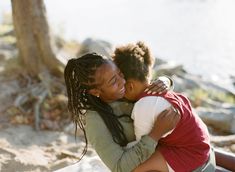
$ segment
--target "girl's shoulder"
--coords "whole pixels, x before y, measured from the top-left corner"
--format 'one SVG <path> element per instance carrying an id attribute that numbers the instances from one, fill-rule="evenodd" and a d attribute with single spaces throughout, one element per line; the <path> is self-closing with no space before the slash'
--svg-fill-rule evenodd
<path id="1" fill-rule="evenodd" d="M 154 96 L 155 95 L 151 96 L 147 96 L 143 97 L 136 102 L 133 109 L 133 113 L 131 114 L 146 114 L 146 112 L 155 114 L 159 114 L 160 113 L 164 110 L 170 107 L 171 105 L 167 100 L 159 96 Z"/>
<path id="2" fill-rule="evenodd" d="M 153 95 L 150 95 L 142 97 L 135 103 L 135 106 L 147 106 L 149 107 L 158 105 L 161 106 L 163 104 L 169 104 L 169 102 L 164 98 L 160 96 Z"/>

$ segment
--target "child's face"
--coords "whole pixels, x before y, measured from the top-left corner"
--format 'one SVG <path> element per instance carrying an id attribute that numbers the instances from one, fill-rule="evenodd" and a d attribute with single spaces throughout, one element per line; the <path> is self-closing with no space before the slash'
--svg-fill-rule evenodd
<path id="1" fill-rule="evenodd" d="M 132 99 L 134 99 L 133 95 L 132 91 L 133 92 L 131 88 L 130 90 L 130 85 L 131 87 L 130 83 L 131 84 L 127 79 L 125 86 L 125 93 L 124 98 L 125 98 L 130 101 L 135 101 Z"/>
<path id="2" fill-rule="evenodd" d="M 126 79 L 125 90 L 126 90 L 125 93 L 124 97 L 128 100 L 133 101 L 139 100 L 138 99 L 139 95 L 143 92 L 143 89 L 145 89 L 145 83 L 139 81 L 134 79 L 128 79 L 127 81 Z"/>

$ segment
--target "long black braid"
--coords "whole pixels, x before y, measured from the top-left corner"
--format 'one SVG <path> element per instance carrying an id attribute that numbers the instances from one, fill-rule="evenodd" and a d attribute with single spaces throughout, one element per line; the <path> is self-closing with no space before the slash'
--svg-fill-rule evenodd
<path id="1" fill-rule="evenodd" d="M 85 142 L 86 144 L 82 154 L 81 158 L 86 154 L 87 150 L 87 145 L 88 143 L 85 130 L 85 124 L 84 120 L 85 114 L 87 110 L 92 110 L 97 111 L 103 120 L 110 132 L 115 142 L 124 147 L 128 142 L 123 130 L 123 127 L 119 121 L 117 116 L 114 113 L 112 107 L 108 104 L 104 102 L 99 98 L 88 93 L 89 89 L 96 88 L 95 80 L 94 76 L 97 68 L 104 64 L 108 63 L 109 61 L 101 56 L 97 54 L 93 53 L 89 53 L 79 58 L 70 59 L 67 64 L 65 68 L 64 73 L 65 82 L 67 90 L 68 98 L 68 108 L 71 114 L 76 127 L 75 132 L 75 137 L 77 130 L 77 126 L 83 131 L 85 138 Z"/>

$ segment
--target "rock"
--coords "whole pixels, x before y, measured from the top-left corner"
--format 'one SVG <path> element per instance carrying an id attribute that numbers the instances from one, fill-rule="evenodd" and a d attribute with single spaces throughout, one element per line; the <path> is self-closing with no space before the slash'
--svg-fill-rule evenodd
<path id="1" fill-rule="evenodd" d="M 170 76 L 175 75 L 182 75 L 187 72 L 184 70 L 182 65 L 177 65 L 170 63 L 166 63 L 164 64 L 158 65 L 153 68 L 154 72 L 155 70 L 158 76 L 161 75 L 166 75 Z"/>
<path id="2" fill-rule="evenodd" d="M 214 82 L 210 80 L 204 79 L 206 78 L 200 78 L 202 79 L 197 79 L 197 81 L 200 86 L 200 88 L 204 89 L 205 90 L 212 90 L 210 91 L 214 90 L 212 91 L 222 92 L 226 94 L 233 95 L 235 98 L 235 89 L 233 89 L 229 87 L 227 87 L 219 82 Z M 195 77 L 193 75 L 189 75 L 190 80 L 191 79 Z"/>
<path id="3" fill-rule="evenodd" d="M 230 150 L 234 153 L 235 153 L 235 144 L 234 144 L 230 146 Z"/>
<path id="4" fill-rule="evenodd" d="M 214 109 L 210 108 L 199 107 L 195 110 L 198 114 L 207 125 L 210 125 L 225 132 L 230 133 L 235 133 L 235 112 L 233 108 L 222 109 L 218 108 L 219 109 L 215 108 Z"/>
<path id="5" fill-rule="evenodd" d="M 198 77 L 189 75 L 190 74 L 184 74 L 184 76 L 178 76 L 174 75 L 173 74 L 172 79 L 174 82 L 174 90 L 177 92 L 185 92 L 190 89 L 190 90 L 195 89 L 200 87 L 199 83 L 198 85 L 198 80 L 201 80 Z"/>
<path id="6" fill-rule="evenodd" d="M 218 146 L 223 147 L 235 144 L 235 135 L 227 135 L 223 136 L 211 136 L 210 140 L 212 141 L 210 142 Z"/>
<path id="7" fill-rule="evenodd" d="M 161 65 L 165 64 L 168 62 L 158 57 L 155 57 L 155 59 L 153 67 L 154 69 Z"/>
<path id="8" fill-rule="evenodd" d="M 90 52 L 90 53 L 95 52 L 95 53 L 103 55 L 109 58 L 111 58 L 111 54 L 113 53 L 112 45 L 109 42 L 101 40 L 89 38 L 87 39 L 82 42 L 80 51 L 76 54 L 79 56 L 81 56 L 83 54 Z"/>
<path id="9" fill-rule="evenodd" d="M 234 86 L 235 86 L 235 76 L 230 76 L 231 79 Z"/>

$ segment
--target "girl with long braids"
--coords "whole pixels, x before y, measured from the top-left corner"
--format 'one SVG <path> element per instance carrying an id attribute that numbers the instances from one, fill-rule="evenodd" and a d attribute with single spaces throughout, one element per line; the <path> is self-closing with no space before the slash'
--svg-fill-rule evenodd
<path id="1" fill-rule="evenodd" d="M 95 53 L 90 53 L 78 58 L 69 60 L 66 66 L 64 73 L 65 80 L 68 96 L 68 106 L 69 110 L 72 114 L 75 123 L 84 133 L 86 144 L 83 154 L 83 156 L 86 152 L 88 142 L 92 145 L 104 163 L 109 167 L 111 171 L 118 172 L 129 172 L 146 160 L 154 153 L 158 141 L 160 137 L 175 127 L 180 117 L 178 113 L 171 108 L 161 113 L 158 117 L 153 128 L 150 133 L 142 137 L 138 143 L 129 149 L 125 147 L 127 143 L 135 140 L 133 125 L 130 115 L 133 105 L 134 104 L 121 101 L 116 101 L 124 97 L 125 91 L 125 81 L 123 75 L 113 62 Z M 159 82 L 160 88 L 157 86 L 156 90 L 165 91 L 165 85 L 161 82 Z"/>

